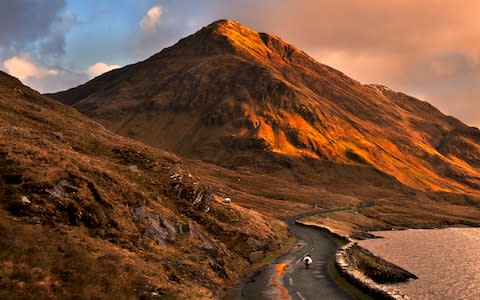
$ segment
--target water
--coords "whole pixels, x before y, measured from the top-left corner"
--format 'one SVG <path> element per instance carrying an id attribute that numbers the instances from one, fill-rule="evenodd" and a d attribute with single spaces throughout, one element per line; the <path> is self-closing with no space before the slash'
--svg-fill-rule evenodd
<path id="1" fill-rule="evenodd" d="M 387 285 L 394 287 L 414 299 L 480 299 L 480 228 L 449 228 L 441 229 L 425 230 L 421 229 L 400 231 L 379 231 L 374 234 L 385 238 L 360 241 L 357 243 L 375 254 L 415 274 L 419 279 L 404 283 Z"/>

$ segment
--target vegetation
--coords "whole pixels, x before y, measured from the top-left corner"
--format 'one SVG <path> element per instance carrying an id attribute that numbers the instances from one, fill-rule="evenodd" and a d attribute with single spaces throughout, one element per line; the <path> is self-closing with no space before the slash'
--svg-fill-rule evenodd
<path id="1" fill-rule="evenodd" d="M 289 242 L 286 226 L 279 220 L 284 216 L 318 208 L 332 210 L 308 220 L 344 235 L 364 237 L 367 230 L 412 227 L 431 227 L 456 224 L 475 225 L 480 218 L 479 131 L 443 114 L 426 103 L 374 85 L 364 85 L 327 66 L 319 64 L 303 52 L 274 36 L 259 34 L 233 21 L 218 21 L 143 62 L 102 75 L 79 87 L 53 96 L 92 116 L 113 131 L 197 160 L 183 160 L 175 155 L 117 135 L 73 109 L 39 94 L 0 71 L 0 298 L 109 298 L 216 299 L 224 293 L 219 287 L 234 282 L 250 268 L 248 257 L 252 251 L 266 252 L 265 262 L 272 260 Z M 364 251 L 351 256 L 357 266 L 379 281 L 401 279 L 402 275 Z M 223 197 L 232 197 L 232 203 L 222 203 Z"/>
<path id="2" fill-rule="evenodd" d="M 364 293 L 350 283 L 344 278 L 340 275 L 335 267 L 334 257 L 328 263 L 328 273 L 331 279 L 346 292 L 350 295 L 354 297 L 354 299 L 365 300 L 371 300 L 374 299 L 370 296 Z"/>
<path id="3" fill-rule="evenodd" d="M 142 264 L 137 261 L 131 261 L 120 251 L 112 249 L 108 244 L 104 245 L 106 251 L 92 252 L 85 249 L 85 244 L 81 245 L 74 243 L 61 231 L 43 227 L 37 225 L 23 224 L 13 220 L 2 212 L 0 222 L 0 299 L 86 298 L 108 298 L 129 299 L 138 298 L 143 292 L 147 283 L 142 275 Z M 173 295 L 173 291 L 163 290 L 162 293 Z M 94 242 L 88 241 L 87 245 L 92 246 Z M 129 280 L 119 280 L 120 277 Z"/>
<path id="4" fill-rule="evenodd" d="M 394 283 L 403 282 L 412 279 L 418 278 L 413 274 L 393 264 L 386 261 L 379 257 L 375 256 L 367 250 L 356 245 L 355 245 L 350 248 L 347 260 L 354 266 L 377 283 Z"/>
<path id="5" fill-rule="evenodd" d="M 241 207 L 234 203 L 223 205 L 221 197 L 206 183 L 201 180 L 176 156 L 131 140 L 117 136 L 74 110 L 53 101 L 24 86 L 16 80 L 0 71 L 0 298 L 15 299 L 43 298 L 92 299 L 111 298 L 212 299 L 220 297 L 224 292 L 218 286 L 227 286 L 250 268 L 248 257 L 250 252 L 261 251 L 268 253 L 282 247 L 287 241 L 287 229 L 281 222 Z"/>

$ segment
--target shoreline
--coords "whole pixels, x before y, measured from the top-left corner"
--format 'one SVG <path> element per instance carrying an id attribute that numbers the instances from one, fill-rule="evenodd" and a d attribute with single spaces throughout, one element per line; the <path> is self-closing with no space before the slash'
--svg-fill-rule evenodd
<path id="1" fill-rule="evenodd" d="M 480 246 L 478 236 L 480 230 L 477 226 L 471 227 L 459 226 L 443 227 L 435 229 L 414 229 L 402 231 L 392 231 L 374 232 L 374 234 L 384 237 L 382 239 L 358 242 L 361 246 L 406 268 L 415 272 L 420 279 L 413 281 L 394 286 L 413 298 L 417 299 L 480 299 L 479 280 L 477 267 L 480 261 L 477 255 Z"/>
<path id="2" fill-rule="evenodd" d="M 350 239 L 350 238 L 337 233 L 325 226 L 321 226 L 313 224 L 305 223 L 297 219 L 296 223 L 301 225 L 315 228 L 328 234 L 334 238 L 342 241 L 346 244 L 339 247 L 336 253 L 334 263 L 337 271 L 345 280 L 356 288 L 370 296 L 375 297 L 375 299 L 390 300 L 410 300 L 411 298 L 397 289 L 392 288 L 388 288 L 376 282 L 363 273 L 364 272 L 351 264 L 348 258 L 354 246 L 358 247 L 367 251 L 369 251 L 357 245 L 357 243 Z M 372 256 L 384 261 L 384 259 L 372 254 Z"/>
<path id="3" fill-rule="evenodd" d="M 296 224 L 308 227 L 314 228 L 325 233 L 337 243 L 338 247 L 335 256 L 332 260 L 333 268 L 336 272 L 344 281 L 343 283 L 336 281 L 336 284 L 345 291 L 354 289 L 376 299 L 411 300 L 409 296 L 399 290 L 389 286 L 376 282 L 365 274 L 366 273 L 353 264 L 349 258 L 353 253 L 368 251 L 372 259 L 385 263 L 382 267 L 389 268 L 393 265 L 391 277 L 396 277 L 395 272 L 400 269 L 412 275 L 416 277 L 415 275 L 387 261 L 381 257 L 374 255 L 366 249 L 358 245 L 356 241 L 348 236 L 338 233 L 326 226 L 302 221 L 302 216 L 297 214 L 298 220 L 291 217 L 284 220 L 288 223 L 288 219 Z M 225 296 L 232 295 L 242 296 L 242 286 L 248 281 L 254 278 L 268 267 L 268 263 L 263 262 L 257 269 L 255 267 L 245 274 L 239 282 L 232 287 L 227 289 Z M 480 226 L 469 226 L 465 224 L 450 224 L 448 225 L 439 225 L 422 229 L 435 229 L 463 227 L 479 228 Z M 412 230 L 421 228 L 413 228 L 403 227 L 395 230 Z M 365 235 L 375 239 L 375 236 L 366 231 Z M 231 299 L 228 297 L 222 297 L 222 299 Z M 287 253 L 290 250 L 285 250 L 283 254 Z M 274 259 L 277 259 L 283 255 L 280 255 Z M 328 276 L 332 277 L 330 273 Z"/>

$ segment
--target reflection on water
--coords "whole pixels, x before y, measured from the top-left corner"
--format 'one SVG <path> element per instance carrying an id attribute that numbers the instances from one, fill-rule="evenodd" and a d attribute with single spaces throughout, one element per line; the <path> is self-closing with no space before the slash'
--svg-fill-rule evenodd
<path id="1" fill-rule="evenodd" d="M 391 285 L 414 299 L 480 299 L 480 228 L 446 228 L 448 229 L 391 231 L 383 231 L 373 232 L 384 239 L 374 239 L 359 241 L 359 245 L 395 264 L 417 275 L 419 279 L 403 283 Z"/>

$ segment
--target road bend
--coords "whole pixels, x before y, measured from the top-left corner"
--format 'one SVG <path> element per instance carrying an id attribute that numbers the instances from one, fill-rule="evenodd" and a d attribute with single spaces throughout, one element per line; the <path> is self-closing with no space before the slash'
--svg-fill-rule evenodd
<path id="1" fill-rule="evenodd" d="M 338 248 L 334 241 L 325 233 L 319 230 L 306 226 L 295 224 L 295 220 L 312 214 L 312 213 L 291 217 L 285 220 L 290 230 L 297 237 L 297 243 L 287 254 L 279 258 L 273 263 L 266 266 L 262 269 L 251 275 L 246 280 L 236 291 L 232 291 L 225 299 L 246 299 L 250 300 L 277 299 L 282 300 L 286 299 L 305 300 L 336 299 L 354 299 L 334 283 L 332 279 L 328 276 L 328 262 L 335 254 Z M 303 258 L 308 252 L 312 258 L 313 263 L 307 271 L 303 262 Z"/>

